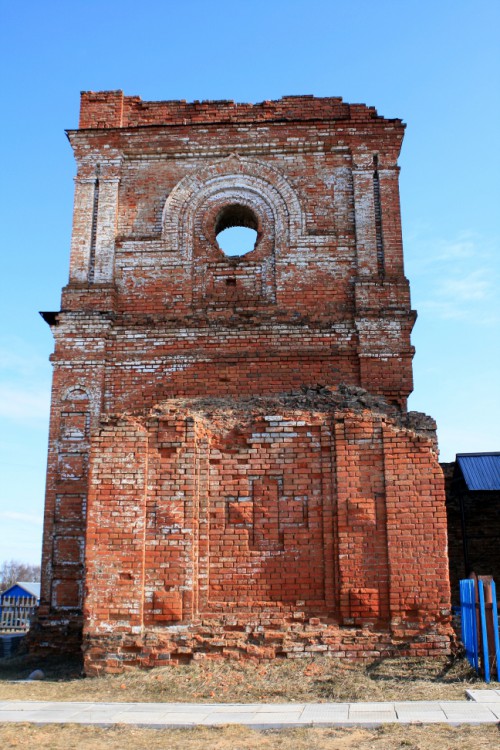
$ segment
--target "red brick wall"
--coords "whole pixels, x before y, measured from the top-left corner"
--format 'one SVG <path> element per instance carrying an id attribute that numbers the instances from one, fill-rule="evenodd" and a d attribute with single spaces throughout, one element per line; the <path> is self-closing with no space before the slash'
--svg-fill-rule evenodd
<path id="1" fill-rule="evenodd" d="M 308 645 L 333 656 L 341 652 L 355 658 L 398 652 L 428 655 L 446 650 L 448 588 L 442 476 L 428 439 L 401 425 L 402 421 L 369 411 L 325 410 L 319 403 L 314 410 L 291 409 L 286 400 L 274 404 L 255 399 L 247 403 L 206 399 L 204 403 L 172 401 L 149 417 L 112 419 L 93 440 L 87 538 L 85 636 L 87 669 L 118 668 L 137 662 L 150 665 L 164 660 L 212 654 L 269 656 L 306 653 Z M 365 628 L 362 649 L 350 628 Z M 114 646 L 110 649 L 107 636 L 113 630 Z M 267 618 L 267 637 L 259 635 Z M 146 628 L 148 645 L 141 639 Z M 314 623 L 314 636 L 306 629 Z"/>
<path id="2" fill-rule="evenodd" d="M 365 623 L 395 631 L 409 635 L 405 613 L 432 630 L 445 608 L 447 582 L 438 579 L 446 551 L 441 512 L 442 477 L 436 469 L 432 426 L 406 415 L 406 400 L 412 388 L 412 348 L 410 338 L 414 317 L 403 267 L 397 165 L 404 129 L 400 120 L 386 120 L 366 105 L 350 105 L 337 98 L 291 97 L 255 105 L 226 102 L 145 102 L 118 92 L 83 92 L 79 130 L 68 131 L 77 166 L 69 284 L 63 289 L 61 310 L 48 317 L 55 337 L 54 369 L 43 558 L 41 632 L 64 620 L 78 627 L 84 622 L 90 650 L 107 628 L 128 634 L 171 622 L 194 623 L 200 617 L 259 616 L 272 605 L 282 619 L 321 615 L 338 628 Z M 295 399 L 310 387 L 328 395 L 318 415 L 311 403 L 275 426 L 259 399 L 295 392 Z M 257 230 L 256 248 L 239 258 L 225 256 L 215 239 L 220 227 L 242 222 Z M 203 415 L 172 399 L 225 397 L 235 420 L 231 433 L 216 425 L 227 409 Z M 326 419 L 324 411 L 350 409 L 367 409 L 366 418 Z M 399 536 L 417 539 L 423 562 L 416 547 L 401 546 Z M 409 519 L 411 504 L 422 511 L 413 527 Z M 266 438 L 270 429 L 283 430 L 278 438 Z M 162 428 L 152 427 L 156 407 Z M 372 412 L 387 414 L 387 423 Z"/>

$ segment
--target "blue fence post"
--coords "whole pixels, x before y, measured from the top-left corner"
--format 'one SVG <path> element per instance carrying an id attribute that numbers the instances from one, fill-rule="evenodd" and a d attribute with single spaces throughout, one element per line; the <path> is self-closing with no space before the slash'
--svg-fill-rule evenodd
<path id="1" fill-rule="evenodd" d="M 483 664 L 485 680 L 488 684 L 490 681 L 490 669 L 489 660 L 488 641 L 486 617 L 486 612 L 484 592 L 484 584 L 480 579 L 478 582 L 479 597 L 480 615 L 481 629 L 483 652 Z"/>
<path id="2" fill-rule="evenodd" d="M 500 643 L 499 634 L 498 611 L 496 592 L 496 584 L 492 579 L 491 583 L 492 603 L 493 629 L 494 633 L 495 656 L 496 662 L 497 679 L 500 683 Z"/>
<path id="3" fill-rule="evenodd" d="M 461 617 L 462 640 L 466 651 L 466 656 L 470 664 L 474 667 L 476 671 L 479 671 L 479 656 L 476 611 L 474 579 L 462 579 L 460 583 Z"/>

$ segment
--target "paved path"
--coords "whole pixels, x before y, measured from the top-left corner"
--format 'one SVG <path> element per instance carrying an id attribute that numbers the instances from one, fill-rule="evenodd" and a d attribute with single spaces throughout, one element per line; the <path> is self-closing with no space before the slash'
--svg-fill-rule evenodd
<path id="1" fill-rule="evenodd" d="M 206 726 L 214 726 L 228 724 L 241 724 L 257 729 L 278 729 L 301 726 L 358 726 L 373 727 L 386 723 L 426 723 L 471 724 L 498 723 L 500 719 L 500 690 L 469 690 L 467 701 L 438 701 L 335 703 L 307 704 L 301 703 L 273 704 L 211 704 L 167 703 L 117 703 L 0 701 L 0 723 L 11 722 L 30 722 L 38 724 L 55 723 L 73 723 L 103 726 L 122 724 L 156 728 Z"/>

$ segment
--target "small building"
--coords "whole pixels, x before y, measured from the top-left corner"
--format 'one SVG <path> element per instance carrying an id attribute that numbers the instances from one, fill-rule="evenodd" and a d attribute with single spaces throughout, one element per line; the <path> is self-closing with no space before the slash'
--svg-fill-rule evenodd
<path id="1" fill-rule="evenodd" d="M 40 582 L 16 582 L 0 594 L 0 632 L 13 631 L 24 631 L 28 629 L 33 615 L 40 600 Z"/>
<path id="2" fill-rule="evenodd" d="M 500 583 L 500 452 L 456 454 L 456 461 L 442 465 L 445 475 L 450 568 L 450 578 L 453 603 L 459 600 L 459 580 L 474 572 L 478 575 L 492 575 L 496 581 Z"/>

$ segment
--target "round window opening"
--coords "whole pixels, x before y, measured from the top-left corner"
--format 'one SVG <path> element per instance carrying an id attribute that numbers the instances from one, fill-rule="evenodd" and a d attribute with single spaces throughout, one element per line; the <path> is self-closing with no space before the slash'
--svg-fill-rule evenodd
<path id="1" fill-rule="evenodd" d="M 253 211 L 247 207 L 239 204 L 235 204 L 226 207 L 220 212 L 217 218 L 215 228 L 216 239 L 219 247 L 226 256 L 237 257 L 244 255 L 250 252 L 255 248 L 257 240 L 258 220 Z"/>

